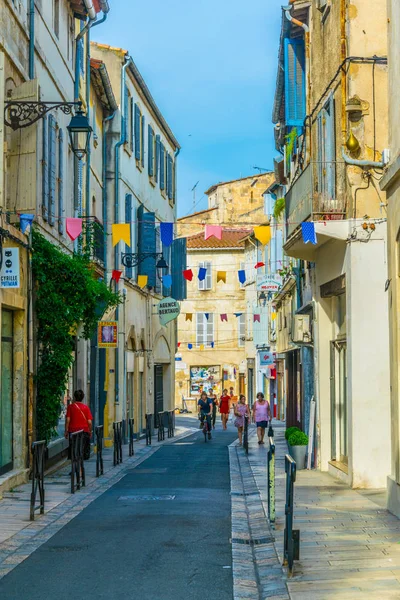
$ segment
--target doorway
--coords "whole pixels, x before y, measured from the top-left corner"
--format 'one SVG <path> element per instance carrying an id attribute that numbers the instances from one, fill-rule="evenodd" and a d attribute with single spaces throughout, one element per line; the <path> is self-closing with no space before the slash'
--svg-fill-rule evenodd
<path id="1" fill-rule="evenodd" d="M 0 405 L 0 475 L 12 470 L 13 466 L 13 316 L 13 312 L 2 308 L 1 315 L 1 372 Z"/>
<path id="2" fill-rule="evenodd" d="M 346 341 L 333 341 L 331 344 L 331 442 L 331 456 L 333 461 L 338 461 L 344 464 L 348 465 L 348 408 L 347 385 L 347 345 Z"/>
<path id="3" fill-rule="evenodd" d="M 154 421 L 157 428 L 158 424 L 158 413 L 164 411 L 163 381 L 163 365 L 154 365 L 154 383 L 155 381 L 154 390 L 154 403 L 155 417 Z"/>

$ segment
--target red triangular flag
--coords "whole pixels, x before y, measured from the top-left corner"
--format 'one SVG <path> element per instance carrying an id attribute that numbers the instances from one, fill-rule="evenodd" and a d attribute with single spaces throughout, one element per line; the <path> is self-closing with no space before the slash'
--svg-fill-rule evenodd
<path id="1" fill-rule="evenodd" d="M 253 321 L 255 322 L 259 322 L 260 324 L 260 314 L 254 314 L 253 317 Z"/>
<path id="2" fill-rule="evenodd" d="M 188 270 L 184 270 L 183 273 L 184 278 L 189 281 L 192 281 L 193 277 L 193 274 L 192 269 L 186 269 Z"/>
<path id="3" fill-rule="evenodd" d="M 261 262 L 258 262 L 255 266 L 254 268 L 257 269 L 262 267 L 265 266 L 265 263 Z"/>
<path id="4" fill-rule="evenodd" d="M 118 283 L 122 274 L 122 271 L 117 270 L 113 270 L 112 273 L 112 280 L 115 280 L 116 283 Z"/>
<path id="5" fill-rule="evenodd" d="M 179 341 L 177 344 L 178 349 L 179 348 L 181 344 Z"/>

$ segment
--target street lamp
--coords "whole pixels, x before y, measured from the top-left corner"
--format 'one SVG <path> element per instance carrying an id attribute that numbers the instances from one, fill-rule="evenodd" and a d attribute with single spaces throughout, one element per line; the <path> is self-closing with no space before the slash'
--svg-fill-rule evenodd
<path id="1" fill-rule="evenodd" d="M 152 258 L 157 260 L 156 264 L 157 274 L 160 280 L 161 278 L 159 271 L 161 271 L 161 276 L 163 272 L 168 270 L 168 264 L 164 258 L 162 253 L 121 253 L 121 261 L 124 266 L 128 268 L 132 268 L 137 266 L 147 259 Z"/>
<path id="2" fill-rule="evenodd" d="M 85 154 L 86 155 L 88 151 L 91 134 L 93 130 L 88 121 L 88 119 L 80 107 L 72 118 L 70 123 L 67 127 L 73 152 L 81 160 Z"/>

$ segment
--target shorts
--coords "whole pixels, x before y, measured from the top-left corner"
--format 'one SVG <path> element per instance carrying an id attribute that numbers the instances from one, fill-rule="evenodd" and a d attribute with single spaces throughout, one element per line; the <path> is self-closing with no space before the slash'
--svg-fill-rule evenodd
<path id="1" fill-rule="evenodd" d="M 268 426 L 268 421 L 260 421 L 256 423 L 256 426 L 262 428 L 266 429 Z"/>

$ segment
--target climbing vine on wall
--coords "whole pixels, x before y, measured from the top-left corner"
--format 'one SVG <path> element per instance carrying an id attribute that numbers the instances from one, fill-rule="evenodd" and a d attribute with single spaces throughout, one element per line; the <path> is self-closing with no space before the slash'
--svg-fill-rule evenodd
<path id="1" fill-rule="evenodd" d="M 37 333 L 39 352 L 39 362 L 36 378 L 37 393 L 36 410 L 36 426 L 38 439 L 44 439 L 48 441 L 54 436 L 60 415 L 62 399 L 65 391 L 68 372 L 73 363 L 74 335 L 80 325 L 84 339 L 90 338 L 96 328 L 98 321 L 107 309 L 117 305 L 120 301 L 118 294 L 112 292 L 102 280 L 97 279 L 91 265 L 89 248 L 83 253 L 70 255 L 63 252 L 43 237 L 38 231 L 34 229 L 32 239 L 32 266 L 35 289 L 35 310 L 38 328 Z"/>

